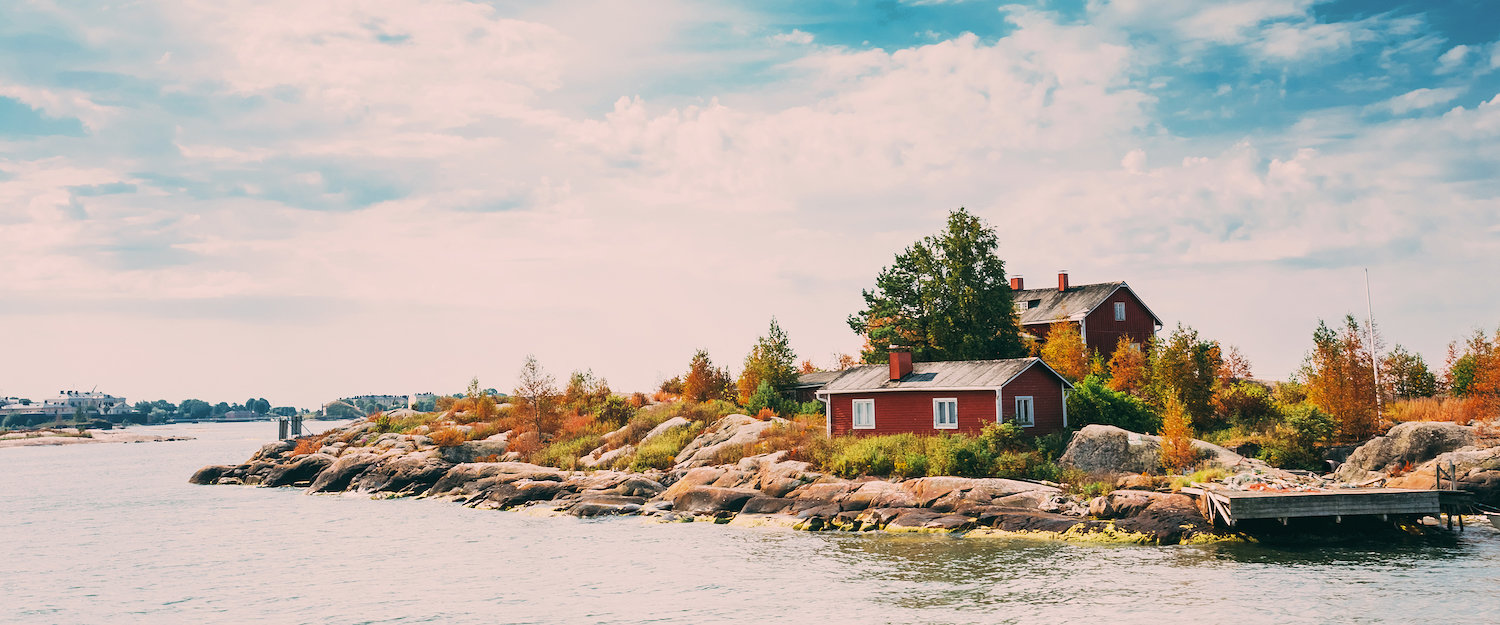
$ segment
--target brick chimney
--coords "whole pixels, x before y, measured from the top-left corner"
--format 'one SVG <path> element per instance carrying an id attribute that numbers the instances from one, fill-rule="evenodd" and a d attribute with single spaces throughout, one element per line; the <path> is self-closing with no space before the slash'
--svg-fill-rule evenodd
<path id="1" fill-rule="evenodd" d="M 1017 291 L 1024 290 L 1024 280 L 1022 276 L 1018 275 L 1010 278 L 1010 290 Z"/>
<path id="2" fill-rule="evenodd" d="M 1068 290 L 1069 286 L 1069 281 L 1068 272 L 1065 270 L 1060 270 L 1058 274 L 1058 288 L 1059 292 L 1064 292 Z"/>
<path id="3" fill-rule="evenodd" d="M 889 359 L 890 381 L 898 381 L 911 373 L 913 368 L 912 363 L 912 357 L 908 348 L 892 345 L 889 349 Z"/>

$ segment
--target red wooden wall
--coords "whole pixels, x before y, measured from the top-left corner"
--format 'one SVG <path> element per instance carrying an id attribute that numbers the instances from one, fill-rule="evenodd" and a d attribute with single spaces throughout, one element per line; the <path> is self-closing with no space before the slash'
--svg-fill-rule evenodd
<path id="1" fill-rule="evenodd" d="M 995 395 L 993 391 L 919 391 L 914 390 L 831 395 L 831 434 L 880 435 L 908 432 L 922 434 L 960 432 L 976 434 L 987 424 L 995 423 Z M 1014 396 L 1033 396 L 1036 426 L 1024 429 L 1027 433 L 1039 435 L 1063 430 L 1063 405 L 1062 382 L 1039 365 L 1027 370 L 1004 388 L 1001 407 L 1008 420 L 1014 413 Z M 933 402 L 934 398 L 956 398 L 958 402 L 958 430 L 938 430 L 933 427 Z M 852 430 L 852 403 L 853 399 L 874 399 L 875 429 Z"/>
<path id="2" fill-rule="evenodd" d="M 1155 323 L 1151 315 L 1129 288 L 1121 288 L 1085 319 L 1086 343 L 1088 347 L 1108 357 L 1113 352 L 1120 336 L 1129 336 L 1132 341 L 1143 345 L 1155 334 Z M 1114 306 L 1115 302 L 1124 302 L 1126 309 L 1126 320 L 1122 322 L 1115 321 Z"/>
<path id="3" fill-rule="evenodd" d="M 1063 412 L 1064 404 L 1061 381 L 1040 365 L 1036 365 L 1027 370 L 1004 387 L 1001 407 L 1006 421 L 1010 421 L 1015 411 L 1015 396 L 1032 396 L 1035 426 L 1028 428 L 1024 428 L 1027 433 L 1041 435 L 1063 430 Z"/>
<path id="4" fill-rule="evenodd" d="M 850 433 L 859 434 L 891 434 L 907 432 L 925 434 L 962 432 L 977 433 L 986 425 L 995 422 L 995 395 L 993 391 L 930 392 L 913 390 L 866 393 L 839 394 L 831 396 L 832 434 L 837 435 Z M 933 402 L 934 398 L 956 398 L 958 402 L 958 430 L 934 429 Z M 852 403 L 854 399 L 874 399 L 875 429 L 852 430 Z"/>

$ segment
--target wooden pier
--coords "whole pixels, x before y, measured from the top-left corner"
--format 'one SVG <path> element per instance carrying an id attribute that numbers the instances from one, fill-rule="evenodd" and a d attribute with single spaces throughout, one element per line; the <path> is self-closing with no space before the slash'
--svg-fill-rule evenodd
<path id="1" fill-rule="evenodd" d="M 1463 512 L 1473 501 L 1469 492 L 1454 490 L 1426 490 L 1379 488 L 1357 488 L 1291 492 L 1230 490 L 1210 487 L 1182 488 L 1183 493 L 1197 497 L 1201 512 L 1212 522 L 1233 526 L 1242 521 L 1256 519 L 1277 519 L 1283 524 L 1294 518 L 1330 518 L 1339 523 L 1344 517 L 1361 516 L 1378 516 L 1383 519 L 1399 515 L 1432 516 L 1436 518 L 1448 512 L 1450 528 L 1454 514 Z"/>

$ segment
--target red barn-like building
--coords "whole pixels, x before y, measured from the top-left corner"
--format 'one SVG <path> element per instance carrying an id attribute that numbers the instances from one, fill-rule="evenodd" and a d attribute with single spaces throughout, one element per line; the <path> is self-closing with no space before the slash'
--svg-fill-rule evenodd
<path id="1" fill-rule="evenodd" d="M 1052 323 L 1062 320 L 1078 324 L 1086 347 L 1107 356 L 1112 353 L 1120 337 L 1128 337 L 1133 343 L 1144 345 L 1162 325 L 1161 320 L 1147 307 L 1136 293 L 1123 281 L 1073 286 L 1069 284 L 1067 272 L 1060 272 L 1057 288 L 1025 289 L 1023 278 L 1016 276 L 1009 280 L 1021 330 L 1044 341 Z"/>
<path id="2" fill-rule="evenodd" d="M 848 369 L 817 391 L 817 397 L 825 403 L 829 435 L 902 433 L 935 434 L 954 432 L 977 433 L 987 424 L 1010 421 L 1039 436 L 1067 428 L 1066 394 L 1072 385 L 1038 358 L 912 363 L 910 352 L 892 351 L 889 365 L 867 365 Z"/>

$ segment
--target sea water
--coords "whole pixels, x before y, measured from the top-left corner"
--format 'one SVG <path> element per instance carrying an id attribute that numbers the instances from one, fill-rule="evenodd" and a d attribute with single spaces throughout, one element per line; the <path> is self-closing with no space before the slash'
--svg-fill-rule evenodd
<path id="1" fill-rule="evenodd" d="M 471 509 L 438 500 L 377 500 L 347 495 L 308 496 L 298 489 L 188 485 L 187 478 L 202 465 L 239 463 L 276 434 L 272 423 L 137 427 L 139 432 L 196 436 L 192 441 L 0 449 L 0 623 L 570 623 L 1237 623 L 1491 623 L 1500 621 L 1500 531 L 1472 526 L 1453 540 L 1391 545 L 1277 547 L 1258 545 L 1143 547 L 931 535 L 812 533 L 688 523 L 657 524 L 635 517 L 583 520 Z"/>

